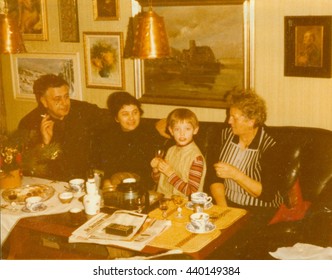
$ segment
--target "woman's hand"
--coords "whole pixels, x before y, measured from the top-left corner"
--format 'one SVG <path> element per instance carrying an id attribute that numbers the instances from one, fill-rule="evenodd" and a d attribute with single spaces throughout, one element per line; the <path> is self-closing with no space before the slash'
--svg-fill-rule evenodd
<path id="1" fill-rule="evenodd" d="M 47 145 L 51 142 L 53 135 L 53 133 L 54 121 L 51 120 L 49 115 L 46 115 L 46 116 L 42 118 L 40 129 L 42 136 L 42 138 L 43 144 Z"/>
<path id="2" fill-rule="evenodd" d="M 257 197 L 261 194 L 262 190 L 262 186 L 261 182 L 255 180 L 246 175 L 238 169 L 235 167 L 227 163 L 219 162 L 215 164 L 214 165 L 214 169 L 215 167 L 217 177 L 231 179 L 235 181 L 251 195 L 255 197 Z"/>
<path id="3" fill-rule="evenodd" d="M 214 165 L 214 169 L 215 167 L 217 177 L 231 179 L 236 180 L 236 179 L 241 171 L 240 171 L 235 167 L 227 163 L 219 162 L 215 164 Z"/>
<path id="4" fill-rule="evenodd" d="M 160 135 L 168 139 L 172 138 L 171 137 L 167 132 L 166 130 L 167 126 L 167 122 L 166 119 L 161 119 L 155 123 L 155 127 L 157 131 L 158 131 Z"/>

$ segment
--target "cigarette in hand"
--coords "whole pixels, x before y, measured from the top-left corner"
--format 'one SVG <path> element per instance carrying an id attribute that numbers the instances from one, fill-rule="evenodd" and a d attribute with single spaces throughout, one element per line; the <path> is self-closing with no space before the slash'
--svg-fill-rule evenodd
<path id="1" fill-rule="evenodd" d="M 43 118 L 44 118 L 48 115 L 44 114 L 39 115 Z"/>

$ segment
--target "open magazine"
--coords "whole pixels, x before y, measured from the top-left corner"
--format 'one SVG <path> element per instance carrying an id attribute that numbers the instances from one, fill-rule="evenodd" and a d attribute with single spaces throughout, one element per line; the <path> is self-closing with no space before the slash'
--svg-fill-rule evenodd
<path id="1" fill-rule="evenodd" d="M 89 220 L 73 232 L 69 239 L 69 243 L 83 242 L 84 243 L 93 243 L 105 245 L 113 245 L 130 249 L 140 251 L 154 238 L 170 226 L 172 222 L 165 220 L 150 219 L 147 215 L 125 210 L 118 210 L 112 214 L 100 213 Z M 111 234 L 115 231 L 108 230 L 111 226 L 115 225 L 122 230 L 122 228 L 131 229 L 129 234 Z M 117 233 L 117 227 L 115 232 Z"/>

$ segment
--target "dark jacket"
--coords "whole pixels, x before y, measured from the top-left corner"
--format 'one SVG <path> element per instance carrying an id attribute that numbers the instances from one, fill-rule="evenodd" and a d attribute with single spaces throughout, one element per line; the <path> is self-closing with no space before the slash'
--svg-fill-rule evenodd
<path id="1" fill-rule="evenodd" d="M 142 119 L 139 125 L 134 131 L 126 132 L 122 131 L 119 125 L 114 126 L 107 131 L 101 138 L 101 167 L 105 174 L 105 178 L 110 178 L 115 172 L 130 172 L 135 173 L 140 176 L 140 185 L 144 188 L 151 188 L 154 184 L 151 175 L 151 171 L 150 162 L 153 158 L 157 147 L 165 140 L 157 131 L 154 126 L 155 125 L 145 123 L 144 119 Z"/>
<path id="2" fill-rule="evenodd" d="M 50 162 L 47 169 L 47 173 L 46 177 L 53 179 L 66 181 L 76 177 L 82 178 L 86 178 L 86 174 L 90 168 L 96 167 L 95 147 L 99 145 L 95 143 L 96 136 L 102 133 L 105 129 L 109 127 L 112 122 L 108 110 L 100 108 L 93 104 L 75 100 L 71 100 L 71 106 L 69 114 L 62 120 L 55 120 L 52 142 L 59 143 L 62 152 L 56 160 Z M 38 107 L 29 113 L 19 122 L 19 130 L 26 130 L 35 131 L 39 136 L 39 145 L 42 141 L 40 130 L 40 124 L 42 119 L 41 114 L 45 114 L 45 108 Z"/>

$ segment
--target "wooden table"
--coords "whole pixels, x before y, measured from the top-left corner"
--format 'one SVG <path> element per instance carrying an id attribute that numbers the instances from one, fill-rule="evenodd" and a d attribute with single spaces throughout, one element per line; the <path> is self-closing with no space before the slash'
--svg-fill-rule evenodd
<path id="1" fill-rule="evenodd" d="M 3 258 L 12 259 L 104 259 L 108 259 L 108 251 L 107 246 L 95 244 L 72 243 L 68 243 L 68 238 L 71 234 L 79 225 L 73 225 L 68 212 L 59 214 L 22 218 L 16 225 L 8 237 L 2 248 Z M 221 230 L 221 234 L 200 250 L 192 253 L 188 253 L 193 259 L 207 259 L 210 254 L 241 229 L 248 219 L 248 215 L 245 215 L 230 226 L 225 229 Z M 143 249 L 142 253 L 154 255 L 168 250 L 151 246 L 147 246 Z M 86 216 L 82 212 L 81 223 L 86 222 Z"/>

